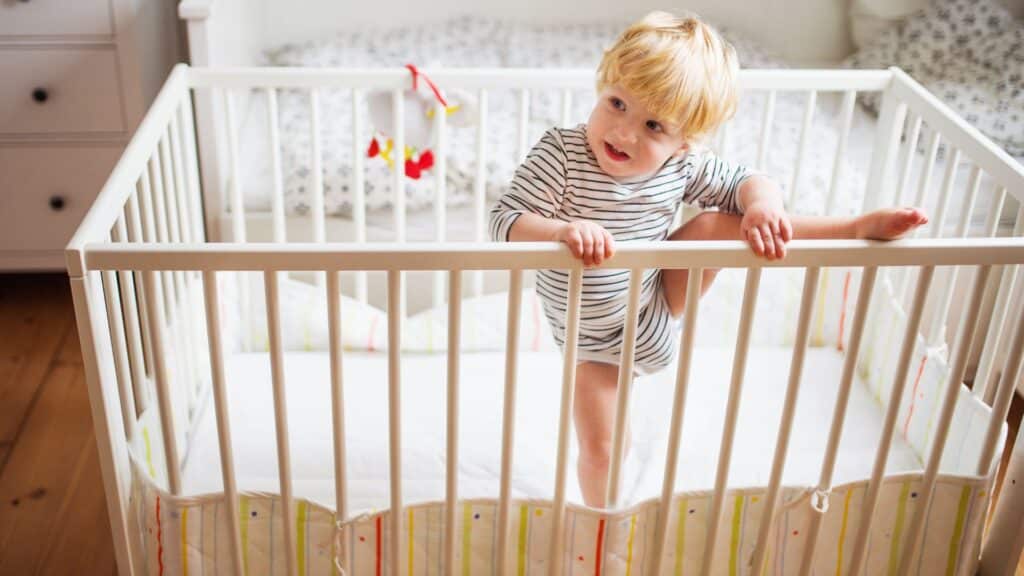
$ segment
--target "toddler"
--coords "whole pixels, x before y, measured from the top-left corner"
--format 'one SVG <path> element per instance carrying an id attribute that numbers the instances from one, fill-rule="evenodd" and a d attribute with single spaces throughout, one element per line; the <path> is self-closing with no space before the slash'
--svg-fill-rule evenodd
<path id="1" fill-rule="evenodd" d="M 548 129 L 516 172 L 510 187 L 490 213 L 490 235 L 497 241 L 556 241 L 565 243 L 586 268 L 583 279 L 575 389 L 574 420 L 579 445 L 578 476 L 586 505 L 604 507 L 629 277 L 629 271 L 599 268 L 614 253 L 617 242 L 637 241 L 742 239 L 758 255 L 770 260 L 785 257 L 787 242 L 794 238 L 895 238 L 928 221 L 921 210 L 910 208 L 881 210 L 856 217 L 822 217 L 787 215 L 779 186 L 765 176 L 716 156 L 698 144 L 733 115 L 737 104 L 737 60 L 733 48 L 709 26 L 698 19 L 654 12 L 628 28 L 604 55 L 597 72 L 598 100 L 585 126 Z M 643 276 L 635 356 L 635 372 L 646 375 L 664 368 L 672 361 L 689 278 L 687 270 L 646 270 Z M 558 345 L 564 347 L 568 271 L 543 269 L 536 274 L 536 289 Z M 676 230 L 670 229 L 680 202 L 718 209 L 698 215 Z M 705 270 L 700 280 L 703 295 L 717 271 Z"/>

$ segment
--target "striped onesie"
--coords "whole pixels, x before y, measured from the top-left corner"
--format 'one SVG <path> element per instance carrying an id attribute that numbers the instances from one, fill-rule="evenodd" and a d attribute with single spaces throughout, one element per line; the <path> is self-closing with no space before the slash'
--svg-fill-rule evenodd
<path id="1" fill-rule="evenodd" d="M 562 221 L 589 220 L 604 226 L 617 242 L 667 240 L 680 202 L 716 208 L 724 212 L 741 213 L 737 192 L 742 181 L 753 173 L 742 166 L 719 159 L 709 151 L 695 151 L 680 157 L 671 157 L 655 174 L 618 182 L 603 172 L 587 143 L 585 124 L 572 128 L 553 128 L 547 131 L 517 169 L 509 189 L 490 211 L 490 235 L 494 241 L 507 241 L 510 228 L 520 215 L 527 212 Z M 621 352 L 629 282 L 629 270 L 584 269 L 582 288 L 577 360 L 618 364 Z M 672 362 L 679 322 L 673 319 L 663 294 L 661 270 L 653 269 L 643 273 L 634 368 L 640 374 L 654 373 Z M 558 346 L 564 349 L 568 270 L 538 270 L 535 286 Z"/>

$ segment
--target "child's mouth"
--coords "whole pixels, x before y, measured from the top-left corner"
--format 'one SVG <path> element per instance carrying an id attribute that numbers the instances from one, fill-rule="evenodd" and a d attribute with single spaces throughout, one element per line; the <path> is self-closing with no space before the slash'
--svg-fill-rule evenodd
<path id="1" fill-rule="evenodd" d="M 605 144 L 605 150 L 607 154 L 612 160 L 619 161 L 624 161 L 629 159 L 630 157 L 628 154 L 619 150 L 606 141 Z"/>

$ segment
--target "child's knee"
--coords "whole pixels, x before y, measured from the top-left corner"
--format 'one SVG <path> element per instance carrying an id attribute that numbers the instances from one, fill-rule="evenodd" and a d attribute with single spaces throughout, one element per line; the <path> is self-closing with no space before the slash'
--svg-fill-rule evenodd
<path id="1" fill-rule="evenodd" d="M 708 239 L 717 237 L 716 231 L 720 229 L 729 218 L 736 218 L 732 215 L 709 211 L 699 214 L 688 221 L 670 235 L 669 240 L 697 240 Z"/>

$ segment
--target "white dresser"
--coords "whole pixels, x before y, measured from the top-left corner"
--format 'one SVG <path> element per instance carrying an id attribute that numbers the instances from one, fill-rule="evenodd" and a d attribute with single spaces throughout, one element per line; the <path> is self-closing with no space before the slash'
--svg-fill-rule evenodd
<path id="1" fill-rule="evenodd" d="M 99 190 L 179 53 L 174 0 L 0 0 L 0 271 L 57 270 L 64 268 L 63 248 Z"/>

